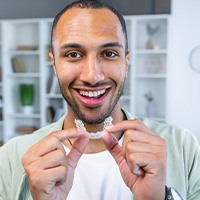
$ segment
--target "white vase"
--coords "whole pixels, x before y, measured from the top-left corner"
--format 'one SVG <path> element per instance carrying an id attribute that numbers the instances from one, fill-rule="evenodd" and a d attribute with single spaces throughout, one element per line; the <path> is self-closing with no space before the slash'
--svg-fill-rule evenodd
<path id="1" fill-rule="evenodd" d="M 152 118 L 156 116 L 156 106 L 154 102 L 152 101 L 148 101 L 146 108 L 146 115 L 148 118 Z"/>
<path id="2" fill-rule="evenodd" d="M 25 114 L 32 114 L 34 112 L 34 108 L 33 105 L 28 105 L 24 106 L 21 106 L 21 112 Z"/>

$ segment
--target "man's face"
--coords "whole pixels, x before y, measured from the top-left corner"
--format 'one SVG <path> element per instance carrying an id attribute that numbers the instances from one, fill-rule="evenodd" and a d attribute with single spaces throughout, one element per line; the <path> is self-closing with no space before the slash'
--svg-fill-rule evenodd
<path id="1" fill-rule="evenodd" d="M 110 115 L 113 110 L 120 109 L 118 101 L 121 94 L 128 67 L 129 54 L 126 55 L 125 50 L 125 37 L 118 19 L 112 12 L 106 9 L 95 9 L 97 10 L 88 9 L 72 8 L 65 13 L 60 19 L 55 29 L 53 42 L 54 50 L 54 55 L 51 55 L 51 58 L 55 72 L 58 78 L 62 93 L 69 106 L 69 113 L 73 111 L 78 117 L 86 123 L 95 124 L 101 123 L 104 119 Z"/>

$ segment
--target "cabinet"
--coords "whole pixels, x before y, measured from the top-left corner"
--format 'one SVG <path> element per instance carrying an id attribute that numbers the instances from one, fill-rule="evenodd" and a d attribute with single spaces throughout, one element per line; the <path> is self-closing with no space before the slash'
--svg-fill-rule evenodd
<path id="1" fill-rule="evenodd" d="M 167 120 L 167 98 L 168 86 L 167 79 L 169 54 L 168 51 L 168 36 L 169 16 L 165 15 L 154 15 L 148 16 L 144 16 L 126 17 L 126 21 L 128 26 L 130 49 L 132 55 L 130 67 L 131 73 L 130 87 L 131 105 L 134 107 L 131 107 L 131 112 L 135 114 L 138 117 L 144 117 L 151 118 L 154 120 L 163 122 Z"/>
<path id="2" fill-rule="evenodd" d="M 5 142 L 14 137 L 22 133 L 28 133 L 56 120 L 59 116 L 66 112 L 67 106 L 60 93 L 58 85 L 48 56 L 48 52 L 50 47 L 50 36 L 52 23 L 53 19 L 43 18 L 45 19 L 30 19 L 2 20 L 0 23 L 0 65 L 2 65 L 3 78 L 0 87 L 0 94 L 4 101 L 3 105 L 0 109 L 3 114 L 3 120 L 0 124 L 0 138 Z M 139 117 L 149 117 L 161 121 L 165 121 L 167 117 L 167 82 L 168 48 L 168 16 L 150 16 L 125 16 L 127 27 L 129 42 L 129 47 L 131 54 L 131 59 L 129 67 L 129 73 L 125 83 L 123 94 L 120 100 L 123 107 L 132 113 Z M 23 98 L 26 98 L 30 92 L 26 92 L 25 97 L 22 97 L 22 85 L 31 85 L 33 94 L 33 103 L 30 111 L 30 106 L 22 106 Z M 147 101 L 145 94 L 153 99 L 152 103 L 154 107 L 150 107 L 150 111 L 146 112 Z"/>
<path id="3" fill-rule="evenodd" d="M 41 98 L 42 85 L 41 84 L 42 67 L 41 63 L 42 49 L 40 41 L 40 22 L 33 20 L 10 20 L 2 22 L 2 34 L 3 72 L 4 81 L 6 86 L 3 93 L 4 99 L 5 99 L 4 104 L 5 108 L 4 113 L 4 122 L 6 125 L 4 128 L 4 141 L 6 141 L 13 137 L 17 135 L 19 129 L 24 128 L 24 130 L 28 130 L 28 128 L 32 128 L 32 130 L 41 126 L 42 103 Z M 25 111 L 25 107 L 23 107 L 21 102 L 20 87 L 21 84 L 25 84 L 32 85 L 34 91 L 32 108 L 32 112 L 28 111 Z"/>

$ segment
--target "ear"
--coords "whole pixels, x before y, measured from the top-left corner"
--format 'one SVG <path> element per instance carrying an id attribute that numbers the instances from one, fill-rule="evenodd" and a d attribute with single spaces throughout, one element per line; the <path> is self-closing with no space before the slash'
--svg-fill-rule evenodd
<path id="1" fill-rule="evenodd" d="M 126 59 L 125 57 L 126 61 L 126 79 L 128 75 L 129 64 L 130 58 L 130 52 L 127 52 L 126 55 Z"/>
<path id="2" fill-rule="evenodd" d="M 49 52 L 49 56 L 52 64 L 53 69 L 55 74 L 57 74 L 56 71 L 55 61 L 54 56 L 52 52 L 53 51 Z"/>

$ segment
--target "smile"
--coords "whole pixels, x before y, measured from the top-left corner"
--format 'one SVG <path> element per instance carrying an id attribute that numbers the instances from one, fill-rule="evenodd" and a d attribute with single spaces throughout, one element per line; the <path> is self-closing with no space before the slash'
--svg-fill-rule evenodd
<path id="1" fill-rule="evenodd" d="M 87 97 L 98 97 L 106 93 L 106 91 L 104 88 L 103 90 L 93 91 L 87 91 L 81 90 L 79 91 L 80 95 Z"/>

